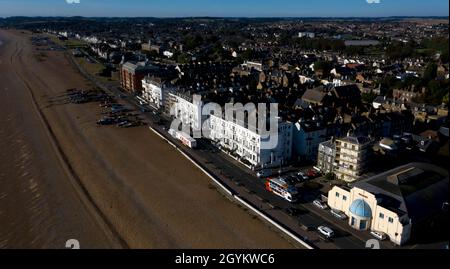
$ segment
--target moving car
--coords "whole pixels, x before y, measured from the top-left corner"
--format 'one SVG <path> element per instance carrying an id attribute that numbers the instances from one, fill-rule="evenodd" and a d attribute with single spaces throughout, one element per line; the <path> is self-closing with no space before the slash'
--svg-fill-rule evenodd
<path id="1" fill-rule="evenodd" d="M 383 241 L 383 240 L 387 239 L 387 235 L 385 233 L 376 231 L 371 231 L 370 233 L 371 235 L 379 240 Z"/>
<path id="2" fill-rule="evenodd" d="M 339 219 L 343 220 L 347 219 L 347 217 L 344 212 L 336 210 L 334 210 L 334 209 L 329 212 L 335 217 Z"/>
<path id="3" fill-rule="evenodd" d="M 323 235 L 328 238 L 332 238 L 334 235 L 334 231 L 330 228 L 326 226 L 319 226 L 317 229 L 319 233 Z"/>
<path id="4" fill-rule="evenodd" d="M 328 207 L 327 206 L 325 203 L 318 199 L 317 199 L 313 201 L 313 204 L 317 207 L 323 210 L 324 210 Z"/>

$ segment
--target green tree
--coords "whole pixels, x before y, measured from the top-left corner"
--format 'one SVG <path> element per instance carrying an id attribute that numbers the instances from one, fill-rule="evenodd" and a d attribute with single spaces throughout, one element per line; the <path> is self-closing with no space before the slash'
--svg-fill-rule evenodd
<path id="1" fill-rule="evenodd" d="M 428 64 L 424 72 L 423 79 L 428 82 L 429 81 L 434 80 L 437 76 L 437 65 L 435 63 L 432 63 Z"/>
<path id="2" fill-rule="evenodd" d="M 374 101 L 377 96 L 375 93 L 371 92 L 369 93 L 362 93 L 362 95 L 361 96 L 363 101 L 367 103 L 372 103 Z"/>
<path id="3" fill-rule="evenodd" d="M 189 63 L 191 59 L 190 56 L 184 53 L 181 53 L 181 54 L 176 57 L 178 58 L 176 58 L 178 63 L 182 64 Z"/>
<path id="4" fill-rule="evenodd" d="M 331 70 L 332 66 L 330 62 L 324 61 L 318 61 L 314 63 L 314 69 L 315 71 L 322 70 L 324 75 L 328 75 Z"/>
<path id="5" fill-rule="evenodd" d="M 325 179 L 328 181 L 332 181 L 336 178 L 335 177 L 334 173 L 326 173 L 325 175 Z"/>

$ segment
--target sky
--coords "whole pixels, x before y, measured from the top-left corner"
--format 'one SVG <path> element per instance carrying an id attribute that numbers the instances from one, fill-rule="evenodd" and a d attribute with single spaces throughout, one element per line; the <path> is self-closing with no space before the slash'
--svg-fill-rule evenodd
<path id="1" fill-rule="evenodd" d="M 0 0 L 0 17 L 19 16 L 74 16 L 97 17 L 183 17 L 202 16 L 225 17 L 377 17 L 400 16 L 449 16 L 449 0 Z"/>

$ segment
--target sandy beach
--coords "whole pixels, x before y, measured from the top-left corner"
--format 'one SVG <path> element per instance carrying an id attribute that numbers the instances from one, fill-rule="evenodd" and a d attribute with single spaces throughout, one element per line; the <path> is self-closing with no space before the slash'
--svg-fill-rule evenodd
<path id="1" fill-rule="evenodd" d="M 79 240 L 82 248 L 294 248 L 292 244 L 283 238 L 279 232 L 248 213 L 217 191 L 206 176 L 180 154 L 145 127 L 122 129 L 111 127 L 97 127 L 95 123 L 100 116 L 101 109 L 96 103 L 79 105 L 66 103 L 63 96 L 68 88 L 91 89 L 91 85 L 70 64 L 63 52 L 46 51 L 44 59 L 36 57 L 38 53 L 29 40 L 32 34 L 0 30 L 0 169 L 0 248 L 63 248 L 66 240 L 73 238 Z"/>

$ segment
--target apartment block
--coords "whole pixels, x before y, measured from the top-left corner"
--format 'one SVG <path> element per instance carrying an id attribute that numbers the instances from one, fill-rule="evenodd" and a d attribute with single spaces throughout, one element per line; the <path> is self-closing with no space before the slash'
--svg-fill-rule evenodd
<path id="1" fill-rule="evenodd" d="M 362 174 L 367 171 L 367 167 L 370 162 L 372 150 L 371 148 L 372 144 L 372 140 L 370 138 L 361 136 L 357 137 L 352 136 L 349 136 L 336 140 L 336 157 L 335 155 L 336 166 L 334 172 L 337 178 L 347 182 L 353 182 L 361 178 Z"/>

